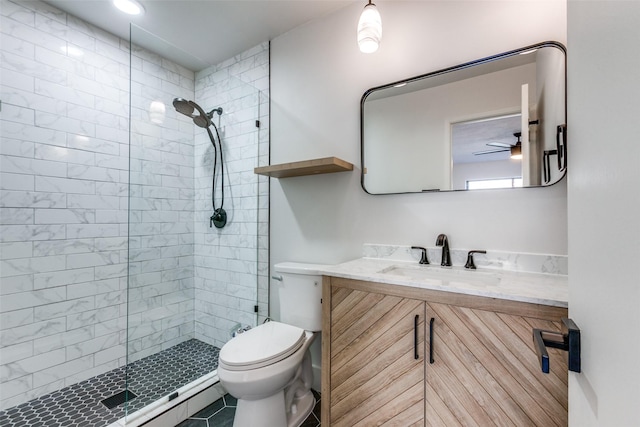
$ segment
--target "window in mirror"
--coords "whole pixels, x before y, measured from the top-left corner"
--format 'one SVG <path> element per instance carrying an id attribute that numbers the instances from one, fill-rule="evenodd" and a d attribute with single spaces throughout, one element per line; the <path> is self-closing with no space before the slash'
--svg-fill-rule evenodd
<path id="1" fill-rule="evenodd" d="M 511 188 L 515 188 L 522 187 L 522 177 L 513 177 L 511 178 L 501 178 L 481 180 L 473 180 L 467 181 L 466 186 L 466 190 L 483 189 L 490 189 Z"/>

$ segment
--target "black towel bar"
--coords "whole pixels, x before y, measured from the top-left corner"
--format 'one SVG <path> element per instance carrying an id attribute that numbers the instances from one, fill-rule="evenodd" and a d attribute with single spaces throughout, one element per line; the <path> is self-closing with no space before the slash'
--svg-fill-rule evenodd
<path id="1" fill-rule="evenodd" d="M 568 352 L 568 370 L 575 372 L 581 372 L 580 339 L 580 330 L 572 320 L 567 318 L 562 318 L 562 333 L 537 329 L 533 329 L 533 339 L 535 344 L 536 352 L 540 361 L 541 368 L 543 373 L 549 373 L 549 359 L 547 347 L 563 349 Z"/>

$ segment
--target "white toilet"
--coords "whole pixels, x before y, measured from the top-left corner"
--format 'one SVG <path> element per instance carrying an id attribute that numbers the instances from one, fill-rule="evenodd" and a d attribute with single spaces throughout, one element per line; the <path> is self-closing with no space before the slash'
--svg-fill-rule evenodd
<path id="1" fill-rule="evenodd" d="M 298 427 L 313 410 L 315 399 L 311 391 L 313 375 L 309 348 L 315 337 L 315 333 L 321 331 L 321 314 L 322 278 L 315 269 L 317 265 L 290 263 L 275 264 L 275 271 L 282 277 L 278 294 L 281 322 L 271 321 L 258 326 L 233 338 L 223 346 L 219 354 L 218 377 L 225 390 L 238 399 L 233 427 Z"/>

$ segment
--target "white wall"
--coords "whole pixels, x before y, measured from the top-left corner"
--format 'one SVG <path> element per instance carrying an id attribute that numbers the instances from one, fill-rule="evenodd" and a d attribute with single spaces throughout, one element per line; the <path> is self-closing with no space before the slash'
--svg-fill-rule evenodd
<path id="1" fill-rule="evenodd" d="M 640 86 L 637 75 L 640 64 L 639 38 L 640 18 L 640 2 L 594 2 L 570 1 L 568 11 L 569 181 L 569 301 L 570 315 L 582 330 L 582 374 L 570 373 L 569 392 L 569 424 L 576 427 L 603 426 L 629 427 L 638 425 L 640 418 L 640 342 L 640 271 L 637 266 L 640 255 L 640 167 L 640 146 L 637 135 L 637 123 L 640 116 Z"/>
<path id="2" fill-rule="evenodd" d="M 360 257 L 363 243 L 416 244 L 433 246 L 438 233 L 448 233 L 454 247 L 556 254 L 566 254 L 566 186 L 563 182 L 551 188 L 487 191 L 471 193 L 423 194 L 372 196 L 365 194 L 360 187 L 359 101 L 368 88 L 547 40 L 566 42 L 566 4 L 562 2 L 379 2 L 378 7 L 382 16 L 384 37 L 379 50 L 373 54 L 361 54 L 357 47 L 355 31 L 362 4 L 355 4 L 272 40 L 272 117 L 271 164 L 329 156 L 338 156 L 357 165 L 355 172 L 318 176 L 272 180 L 271 203 L 271 262 L 290 261 L 333 263 Z"/>

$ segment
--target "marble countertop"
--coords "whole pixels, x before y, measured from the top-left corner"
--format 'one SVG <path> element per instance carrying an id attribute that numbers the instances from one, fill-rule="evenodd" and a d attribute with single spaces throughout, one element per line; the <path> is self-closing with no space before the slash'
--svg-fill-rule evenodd
<path id="1" fill-rule="evenodd" d="M 322 265 L 287 263 L 280 264 L 281 271 L 300 272 L 397 285 L 486 297 L 568 308 L 568 283 L 566 275 L 522 272 L 494 269 L 467 270 L 459 266 L 447 268 L 432 264 L 428 265 L 421 265 L 416 262 L 374 258 L 362 258 L 336 265 Z"/>

